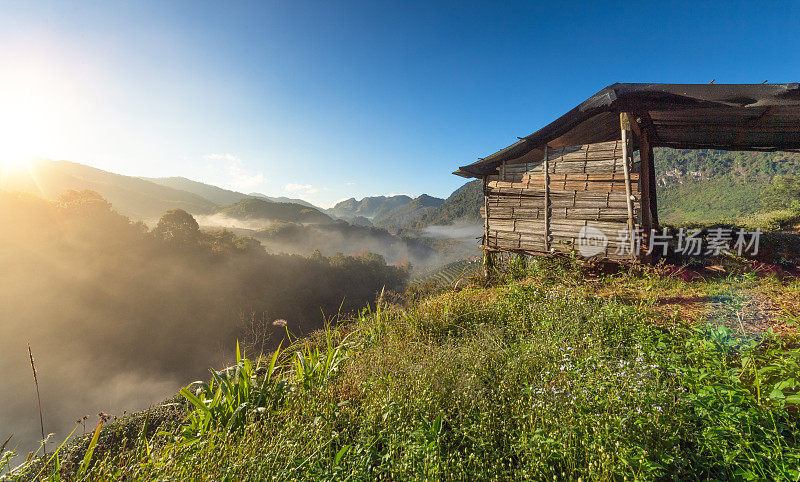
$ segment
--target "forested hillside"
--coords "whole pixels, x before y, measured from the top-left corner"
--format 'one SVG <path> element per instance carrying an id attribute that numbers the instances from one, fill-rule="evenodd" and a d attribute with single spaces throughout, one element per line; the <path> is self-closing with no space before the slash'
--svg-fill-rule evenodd
<path id="1" fill-rule="evenodd" d="M 406 195 L 395 195 L 393 196 L 378 196 L 366 197 L 360 200 L 352 198 L 339 202 L 332 208 L 328 210 L 328 214 L 343 219 L 358 216 L 362 216 L 370 219 L 383 213 L 410 202 L 412 198 Z"/>
<path id="2" fill-rule="evenodd" d="M 248 194 L 248 196 L 263 199 L 269 201 L 281 203 L 291 203 L 298 204 L 313 208 L 318 210 L 323 211 L 323 209 L 309 202 L 302 199 L 296 198 L 291 198 L 283 196 L 272 197 L 257 192 L 253 192 Z"/>
<path id="3" fill-rule="evenodd" d="M 288 203 L 278 203 L 256 198 L 245 198 L 234 204 L 217 209 L 214 214 L 237 220 L 260 220 L 271 221 L 276 220 L 306 223 L 328 223 L 333 222 L 331 218 L 317 209 L 298 204 Z"/>
<path id="4" fill-rule="evenodd" d="M 475 180 L 465 184 L 455 191 L 440 205 L 422 214 L 419 219 L 411 223 L 411 227 L 423 227 L 437 225 L 449 225 L 456 222 L 467 223 L 479 223 L 481 218 L 480 215 L 480 208 L 483 204 L 483 199 L 482 184 L 480 180 Z"/>
<path id="5" fill-rule="evenodd" d="M 793 200 L 800 199 L 800 189 L 792 189 L 793 180 L 800 178 L 800 154 L 783 152 L 740 152 L 734 151 L 657 149 L 655 153 L 660 221 L 668 223 L 702 223 L 727 222 L 770 223 L 769 219 L 763 219 L 766 213 L 789 208 Z"/>
<path id="6" fill-rule="evenodd" d="M 397 207 L 387 212 L 381 212 L 371 220 L 374 225 L 383 227 L 394 231 L 407 225 L 423 215 L 430 210 L 440 206 L 445 200 L 424 194 L 411 200 L 407 203 Z"/>

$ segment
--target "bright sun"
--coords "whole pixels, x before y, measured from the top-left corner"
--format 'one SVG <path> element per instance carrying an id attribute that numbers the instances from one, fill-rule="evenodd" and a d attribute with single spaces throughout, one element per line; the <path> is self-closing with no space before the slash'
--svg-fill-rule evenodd
<path id="1" fill-rule="evenodd" d="M 57 87 L 48 82 L 49 76 L 41 75 L 31 75 L 26 77 L 14 78 L 5 77 L 0 79 L 0 167 L 6 171 L 27 168 L 37 157 L 47 155 L 61 128 L 60 123 L 67 123 L 63 118 L 64 102 Z"/>
<path id="2" fill-rule="evenodd" d="M 19 102 L 15 102 L 5 106 L 0 115 L 0 132 L 3 132 L 3 141 L 0 145 L 0 165 L 4 170 L 25 168 L 37 155 L 37 151 L 40 147 L 43 139 L 41 137 L 43 133 L 42 122 L 37 122 L 36 117 L 39 109 L 29 104 Z"/>
<path id="3" fill-rule="evenodd" d="M 0 159 L 0 167 L 3 170 L 13 171 L 14 170 L 20 170 L 28 168 L 33 158 L 21 157 L 5 157 Z"/>

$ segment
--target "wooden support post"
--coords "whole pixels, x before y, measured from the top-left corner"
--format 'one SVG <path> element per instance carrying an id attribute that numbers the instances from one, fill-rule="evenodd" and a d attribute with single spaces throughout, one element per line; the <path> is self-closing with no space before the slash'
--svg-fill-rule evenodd
<path id="1" fill-rule="evenodd" d="M 484 221 L 483 250 L 483 266 L 484 276 L 488 277 L 492 270 L 493 259 L 488 248 L 489 244 L 489 218 L 490 214 L 489 209 L 489 198 L 487 190 L 488 176 L 483 178 L 484 208 Z"/>
<path id="2" fill-rule="evenodd" d="M 483 271 L 484 277 L 488 278 L 492 273 L 494 269 L 494 257 L 493 252 L 486 248 L 484 248 L 483 261 Z"/>
<path id="3" fill-rule="evenodd" d="M 546 143 L 544 147 L 543 160 L 544 198 L 543 202 L 544 214 L 544 248 L 546 252 L 550 253 L 550 245 L 549 241 L 550 235 L 550 214 L 549 171 L 548 148 Z"/>
<path id="4" fill-rule="evenodd" d="M 633 199 L 631 185 L 629 162 L 630 150 L 628 146 L 628 135 L 631 129 L 630 122 L 630 116 L 626 113 L 620 113 L 621 136 L 623 155 L 623 169 L 625 182 L 626 196 L 626 203 L 628 218 L 628 225 L 630 241 L 630 250 L 632 259 L 636 257 L 635 248 L 636 244 L 634 228 L 635 224 L 633 216 Z"/>
<path id="5" fill-rule="evenodd" d="M 640 130 L 641 134 L 639 138 L 640 160 L 641 169 L 639 183 L 641 194 L 640 204 L 642 216 L 642 225 L 644 236 L 643 243 L 647 242 L 646 246 L 649 246 L 649 242 L 653 232 L 658 228 L 658 224 L 654 206 L 655 204 L 655 179 L 653 153 L 653 149 L 649 138 L 649 134 L 647 130 Z M 650 261 L 654 261 L 654 253 L 648 252 L 648 257 Z"/>
<path id="6" fill-rule="evenodd" d="M 650 141 L 651 134 L 648 133 L 648 166 L 649 178 L 647 182 L 649 195 L 649 204 L 653 228 L 658 230 L 660 225 L 658 217 L 657 188 L 654 153 L 651 139 Z M 643 182 L 640 178 L 640 183 Z"/>

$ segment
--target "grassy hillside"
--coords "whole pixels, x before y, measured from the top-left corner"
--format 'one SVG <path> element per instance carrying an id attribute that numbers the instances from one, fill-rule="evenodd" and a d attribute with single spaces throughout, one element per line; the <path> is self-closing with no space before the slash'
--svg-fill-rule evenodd
<path id="1" fill-rule="evenodd" d="M 767 182 L 776 175 L 783 174 L 800 174 L 800 153 L 782 152 L 753 152 L 709 150 L 693 150 L 660 148 L 655 150 L 656 168 L 657 177 L 661 186 L 688 180 L 706 180 L 721 176 L 733 175 L 736 179 L 745 182 Z"/>
<path id="2" fill-rule="evenodd" d="M 180 208 L 192 213 L 203 214 L 211 212 L 215 207 L 215 203 L 197 194 L 161 185 L 139 178 L 116 174 L 76 163 L 65 161 L 40 161 L 33 165 L 30 171 L 25 170 L 12 173 L 4 173 L 0 189 L 30 192 L 53 200 L 68 190 L 91 190 L 99 193 L 111 203 L 119 212 L 137 219 L 156 219 L 168 209 Z"/>
<path id="3" fill-rule="evenodd" d="M 332 219 L 318 210 L 303 205 L 288 203 L 280 203 L 268 201 L 262 199 L 246 198 L 234 204 L 217 209 L 215 214 L 238 220 L 263 220 L 270 221 L 275 220 L 304 223 L 332 223 Z"/>
<path id="4" fill-rule="evenodd" d="M 800 475 L 800 395 L 795 381 L 800 355 L 796 338 L 754 331 L 747 318 L 735 316 L 742 304 L 777 290 L 798 316 L 800 289 L 797 280 L 785 286 L 772 277 L 724 277 L 689 283 L 655 270 L 598 277 L 564 261 L 537 261 L 498 286 L 478 285 L 399 305 L 386 304 L 261 359 L 259 368 L 244 357 L 230 370 L 214 373 L 211 384 L 194 384 L 182 392 L 185 402 L 170 409 L 189 412 L 185 423 L 153 413 L 153 425 L 164 420 L 157 435 L 144 414 L 102 428 L 96 445 L 87 436 L 63 453 L 66 474 L 76 474 L 84 464 L 86 478 L 206 479 L 233 480 L 272 478 L 300 479 L 411 480 L 797 480 Z M 82 462 L 86 447 L 94 447 L 93 466 Z"/>

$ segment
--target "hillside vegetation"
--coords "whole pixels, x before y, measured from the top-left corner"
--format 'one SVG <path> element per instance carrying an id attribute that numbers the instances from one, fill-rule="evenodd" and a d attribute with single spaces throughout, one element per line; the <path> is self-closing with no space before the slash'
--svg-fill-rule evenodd
<path id="1" fill-rule="evenodd" d="M 411 200 L 407 203 L 390 210 L 382 212 L 375 216 L 372 220 L 373 225 L 384 227 L 393 231 L 405 226 L 428 211 L 442 204 L 445 200 L 424 194 Z"/>
<path id="2" fill-rule="evenodd" d="M 785 285 L 773 277 L 746 275 L 733 263 L 730 276 L 689 283 L 656 270 L 632 271 L 597 277 L 566 260 L 537 261 L 526 267 L 518 262 L 507 280 L 493 286 L 477 286 L 425 298 L 409 298 L 403 306 L 383 303 L 343 324 L 264 356 L 260 362 L 242 357 L 235 366 L 181 391 L 188 419 L 141 414 L 100 429 L 95 443 L 84 437 L 63 454 L 75 463 L 57 468 L 51 462 L 44 474 L 60 470 L 90 478 L 206 479 L 225 480 L 259 478 L 447 479 L 620 480 L 794 480 L 800 477 L 800 447 L 797 338 L 756 331 L 737 314 L 747 299 L 777 289 L 798 315 L 800 286 L 796 280 Z M 702 295 L 710 301 L 692 310 L 672 299 Z M 19 472 L 38 470 L 35 460 Z M 159 433 L 147 422 L 161 423 Z M 87 446 L 97 451 L 84 458 Z"/>
<path id="3" fill-rule="evenodd" d="M 275 221 L 273 220 L 304 223 L 332 223 L 332 219 L 318 210 L 303 205 L 290 203 L 278 203 L 256 198 L 245 198 L 234 204 L 217 209 L 214 214 L 237 220 L 256 220 Z"/>
<path id="4" fill-rule="evenodd" d="M 481 223 L 480 209 L 483 204 L 482 182 L 478 179 L 465 184 L 451 194 L 442 204 L 422 213 L 418 220 L 413 220 L 408 224 L 413 228 L 418 228 L 436 225 L 449 225 L 457 222 L 464 223 Z"/>
<path id="5" fill-rule="evenodd" d="M 705 150 L 687 150 L 657 149 L 655 153 L 660 222 L 671 224 L 708 224 L 722 222 L 767 227 L 781 227 L 772 219 L 778 210 L 789 208 L 793 200 L 800 199 L 800 190 L 781 189 L 782 179 L 800 179 L 800 153 L 774 152 L 770 153 Z M 797 211 L 794 218 L 800 215 Z"/>
<path id="6" fill-rule="evenodd" d="M 339 202 L 332 208 L 328 210 L 328 213 L 333 216 L 344 219 L 351 217 L 360 216 L 370 219 L 395 208 L 406 204 L 413 199 L 406 195 L 396 195 L 394 196 L 378 196 L 366 197 L 360 200 L 352 198 Z"/>

